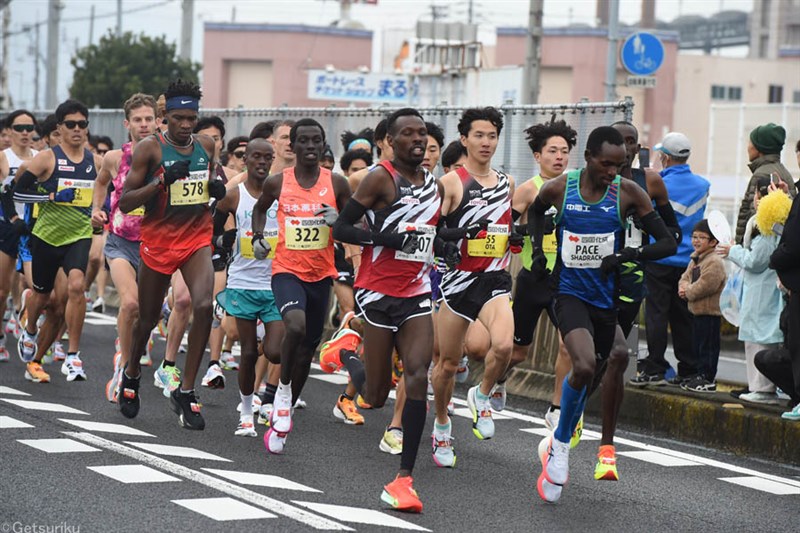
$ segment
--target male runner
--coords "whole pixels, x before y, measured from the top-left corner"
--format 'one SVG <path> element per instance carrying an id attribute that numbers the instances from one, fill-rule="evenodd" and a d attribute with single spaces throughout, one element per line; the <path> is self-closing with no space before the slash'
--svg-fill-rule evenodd
<path id="1" fill-rule="evenodd" d="M 558 241 L 557 261 L 553 275 L 557 288 L 554 304 L 558 326 L 571 357 L 572 371 L 562 385 L 561 414 L 558 425 L 552 437 L 545 437 L 540 445 L 539 451 L 543 467 L 537 486 L 540 497 L 549 502 L 557 501 L 568 478 L 568 461 L 571 436 L 582 414 L 588 390 L 595 376 L 598 361 L 608 358 L 618 328 L 615 292 L 617 271 L 622 264 L 632 259 L 650 260 L 673 254 L 676 248 L 675 242 L 658 214 L 653 210 L 650 198 L 639 186 L 618 176 L 619 169 L 625 164 L 626 154 L 623 136 L 612 127 L 604 126 L 592 131 L 587 141 L 586 168 L 569 172 L 544 184 L 530 208 L 528 226 L 533 245 L 531 273 L 538 276 L 547 269 L 542 240 L 546 210 L 553 205 L 563 206 L 556 218 Z M 637 248 L 621 248 L 618 242 L 625 227 L 624 215 L 630 210 L 634 211 L 649 234 L 657 239 L 655 243 Z"/>
<path id="2" fill-rule="evenodd" d="M 137 274 L 140 262 L 141 221 L 144 214 L 144 208 L 139 208 L 126 214 L 120 210 L 119 204 L 131 163 L 133 151 L 141 140 L 153 134 L 156 129 L 156 102 L 153 96 L 137 93 L 126 100 L 123 106 L 125 117 L 123 124 L 129 134 L 131 141 L 122 145 L 121 149 L 108 152 L 103 161 L 103 165 L 94 185 L 92 220 L 96 227 L 109 226 L 109 234 L 103 251 L 110 271 L 111 277 L 120 299 L 117 321 L 120 359 L 115 358 L 113 376 L 106 386 L 106 399 L 112 402 L 116 401 L 117 387 L 122 369 L 130 359 L 134 323 L 139 312 Z M 110 218 L 103 209 L 109 184 L 113 185 L 110 197 Z"/>
<path id="3" fill-rule="evenodd" d="M 180 386 L 170 394 L 171 407 L 179 417 L 179 424 L 188 429 L 203 430 L 205 423 L 194 390 L 197 373 L 211 327 L 212 313 L 213 270 L 210 246 L 213 228 L 209 207 L 209 198 L 222 199 L 225 194 L 224 184 L 211 176 L 214 150 L 213 140 L 206 136 L 194 136 L 191 131 L 196 123 L 201 93 L 197 85 L 179 80 L 171 84 L 165 93 L 167 131 L 142 140 L 136 148 L 119 207 L 126 214 L 144 205 L 146 214 L 142 217 L 139 277 L 139 316 L 135 323 L 129 361 L 122 374 L 118 401 L 122 415 L 133 419 L 138 413 L 140 405 L 139 388 L 141 375 L 140 360 L 153 329 L 159 319 L 162 303 L 172 275 L 180 270 L 188 286 L 191 296 L 194 319 L 188 335 L 187 357 Z"/>
<path id="4" fill-rule="evenodd" d="M 394 156 L 391 162 L 383 161 L 366 176 L 341 214 L 334 230 L 336 240 L 363 245 L 362 262 L 356 281 L 358 314 L 364 321 L 364 340 L 366 381 L 363 385 L 366 401 L 374 407 L 383 406 L 391 388 L 392 352 L 396 348 L 403 362 L 406 397 L 402 415 L 403 440 L 400 469 L 394 481 L 385 486 L 381 499 L 396 509 L 415 512 L 422 512 L 422 504 L 413 486 L 412 473 L 425 423 L 427 407 L 427 368 L 431 361 L 433 346 L 429 271 L 433 261 L 433 243 L 440 214 L 442 188 L 431 173 L 422 167 L 428 135 L 425 122 L 417 110 L 406 108 L 394 112 L 387 120 L 388 137 Z M 343 351 L 329 356 L 344 359 L 349 370 L 357 357 L 354 352 Z M 360 229 L 355 225 L 364 215 L 370 230 Z M 358 377 L 358 371 L 350 371 L 357 390 L 361 388 Z M 321 357 L 321 365 L 326 365 L 328 360 Z"/>
<path id="5" fill-rule="evenodd" d="M 485 373 L 480 384 L 469 389 L 467 396 L 475 436 L 480 439 L 493 438 L 495 430 L 491 412 L 490 398 L 497 381 L 505 372 L 512 350 L 513 318 L 510 302 L 511 278 L 506 269 L 510 260 L 509 247 L 521 250 L 522 237 L 512 232 L 511 201 L 514 186 L 512 178 L 491 168 L 491 163 L 503 124 L 502 115 L 492 107 L 466 109 L 457 125 L 461 141 L 467 151 L 467 161 L 464 167 L 443 176 L 440 180 L 444 188 L 442 211 L 447 227 L 438 232 L 443 240 L 457 240 L 462 259 L 456 268 L 445 273 L 440 286 L 443 303 L 438 312 L 439 359 L 432 374 L 436 413 L 433 435 L 433 460 L 439 467 L 454 467 L 457 457 L 452 446 L 452 426 L 447 409 L 452 396 L 455 374 L 463 353 L 463 342 L 471 321 L 480 320 L 489 332 L 491 344 L 486 359 Z"/>
<path id="6" fill-rule="evenodd" d="M 272 134 L 271 141 L 275 150 L 275 155 L 270 172 L 271 175 L 278 174 L 287 168 L 294 166 L 296 161 L 296 155 L 293 150 L 290 135 L 291 130 L 296 122 L 289 119 L 274 123 L 274 130 Z"/>
<path id="7" fill-rule="evenodd" d="M 33 291 L 27 298 L 27 323 L 18 342 L 18 354 L 27 364 L 25 378 L 35 382 L 49 382 L 49 377 L 40 365 L 43 356 L 56 338 L 66 310 L 66 323 L 70 333 L 68 353 L 61 369 L 68 381 L 85 380 L 86 376 L 79 355 L 79 345 L 86 309 L 83 287 L 92 235 L 91 214 L 92 189 L 102 158 L 89 152 L 85 147 L 88 125 L 88 110 L 84 104 L 74 100 L 67 100 L 58 106 L 56 112 L 61 138 L 60 144 L 34 157 L 24 174 L 19 177 L 14 194 L 15 201 L 41 204 L 38 217 L 30 243 L 32 262 Z M 37 327 L 37 321 L 55 288 L 49 311 L 40 333 Z M 60 268 L 67 276 L 66 286 L 55 281 Z"/>
<path id="8" fill-rule="evenodd" d="M 436 124 L 431 122 L 426 122 L 426 127 L 428 131 L 428 136 L 425 157 L 422 164 L 423 167 L 430 172 L 434 172 L 440 158 L 444 143 L 444 134 L 440 127 Z"/>
<path id="9" fill-rule="evenodd" d="M 262 260 L 255 259 L 252 246 L 252 230 L 251 225 L 253 208 L 261 193 L 265 180 L 268 175 L 274 149 L 268 141 L 258 138 L 249 142 L 243 158 L 247 169 L 247 180 L 228 192 L 225 198 L 217 204 L 215 214 L 215 234 L 219 234 L 223 240 L 235 240 L 234 244 L 227 242 L 225 246 L 232 246 L 234 250 L 232 261 L 229 267 L 226 288 L 217 295 L 217 301 L 226 312 L 235 318 L 241 344 L 241 360 L 238 377 L 241 402 L 240 419 L 235 436 L 257 436 L 253 421 L 253 407 L 256 364 L 258 357 L 257 321 L 261 320 L 265 324 L 266 335 L 263 350 L 266 357 L 273 363 L 280 364 L 280 343 L 283 338 L 284 329 L 271 287 L 272 257 Z M 266 238 L 277 244 L 278 227 L 276 218 L 277 204 L 273 204 L 267 213 Z M 235 216 L 236 228 L 232 233 L 223 231 L 229 215 Z"/>
<path id="10" fill-rule="evenodd" d="M 255 258 L 264 259 L 272 248 L 264 234 L 267 210 L 278 200 L 278 238 L 273 262 L 272 290 L 286 330 L 281 347 L 281 373 L 271 418 L 271 426 L 265 438 L 267 450 L 273 453 L 282 453 L 286 437 L 292 428 L 292 400 L 297 400 L 307 379 L 313 354 L 321 339 L 332 280 L 336 276 L 330 227 L 351 194 L 346 178 L 318 166 L 325 141 L 325 132 L 316 120 L 304 118 L 295 123 L 289 131 L 290 146 L 296 157 L 296 164 L 268 177 L 253 211 L 253 245 Z M 278 126 L 279 137 L 284 126 Z"/>

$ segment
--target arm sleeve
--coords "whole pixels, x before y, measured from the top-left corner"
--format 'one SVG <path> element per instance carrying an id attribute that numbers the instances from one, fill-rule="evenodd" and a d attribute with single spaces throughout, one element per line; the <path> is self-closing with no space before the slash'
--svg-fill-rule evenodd
<path id="1" fill-rule="evenodd" d="M 440 217 L 440 223 L 437 230 L 437 236 L 440 240 L 447 241 L 459 241 L 467 236 L 467 227 L 448 227 L 447 223 L 452 219 L 450 214 L 446 217 Z"/>
<path id="2" fill-rule="evenodd" d="M 355 227 L 355 223 L 359 221 L 364 215 L 367 208 L 351 197 L 348 202 L 339 214 L 338 218 L 333 227 L 333 235 L 334 239 L 344 243 L 363 245 L 374 245 L 373 236 L 371 232 Z"/>
<path id="3" fill-rule="evenodd" d="M 0 195 L 0 205 L 2 208 L 4 217 L 7 222 L 11 222 L 11 218 L 16 215 L 16 208 L 13 199 L 14 182 L 11 181 L 8 188 L 4 189 Z"/>
<path id="4" fill-rule="evenodd" d="M 224 226 L 228 218 L 228 213 L 215 210 L 213 214 L 213 241 L 216 246 L 217 238 L 225 232 Z"/>
<path id="5" fill-rule="evenodd" d="M 523 215 L 520 212 L 512 208 L 511 212 L 512 216 L 512 220 L 515 222 L 519 220 L 519 218 Z"/>
<path id="6" fill-rule="evenodd" d="M 667 229 L 666 225 L 657 212 L 653 211 L 644 216 L 641 220 L 646 232 L 653 237 L 656 241 L 641 248 L 638 255 L 638 259 L 646 261 L 660 259 L 670 256 L 676 253 L 677 249 L 677 244 L 673 237 Z"/>
<path id="7" fill-rule="evenodd" d="M 672 233 L 677 243 L 682 242 L 682 230 L 677 220 L 672 204 L 668 202 L 664 205 L 657 205 L 656 210 L 661 217 L 668 230 Z"/>
<path id="8" fill-rule="evenodd" d="M 548 206 L 537 196 L 534 201 L 528 209 L 528 214 L 527 233 L 530 237 L 534 248 L 541 248 L 544 232 L 545 214 L 548 208 Z"/>
<path id="9" fill-rule="evenodd" d="M 39 192 L 36 187 L 38 179 L 34 174 L 29 171 L 25 171 L 18 181 L 14 188 L 13 197 L 14 201 L 25 203 L 38 203 L 50 201 L 49 194 Z"/>

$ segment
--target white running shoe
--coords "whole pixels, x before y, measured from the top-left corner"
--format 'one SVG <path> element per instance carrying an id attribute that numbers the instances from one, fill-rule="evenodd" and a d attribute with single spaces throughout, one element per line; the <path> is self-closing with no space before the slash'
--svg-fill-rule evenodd
<path id="1" fill-rule="evenodd" d="M 554 503 L 558 501 L 561 495 L 563 486 L 554 484 L 547 480 L 546 471 L 549 456 L 551 436 L 545 436 L 540 442 L 538 448 L 538 453 L 542 466 L 542 471 L 538 478 L 537 485 L 537 489 L 539 494 L 542 499 L 550 503 Z"/>
<path id="2" fill-rule="evenodd" d="M 457 457 L 452 443 L 453 439 L 452 434 L 452 422 L 448 420 L 448 429 L 442 433 L 435 429 L 432 435 L 432 456 L 435 464 L 440 467 L 447 468 L 452 468 L 455 466 Z"/>
<path id="3" fill-rule="evenodd" d="M 468 390 L 467 400 L 471 415 L 473 424 L 473 432 L 477 438 L 483 440 L 492 438 L 495 433 L 495 427 L 492 415 L 490 402 L 488 398 L 482 401 L 478 399 L 479 385 L 476 385 Z"/>
<path id="4" fill-rule="evenodd" d="M 469 367 L 469 359 L 467 355 L 464 355 L 460 361 L 456 370 L 455 379 L 456 383 L 463 383 L 467 381 L 470 372 Z"/>
<path id="5" fill-rule="evenodd" d="M 274 430 L 271 426 L 270 429 L 265 433 L 264 440 L 265 447 L 268 452 L 274 454 L 283 454 L 284 451 L 287 433 L 280 433 Z"/>
<path id="6" fill-rule="evenodd" d="M 271 403 L 267 404 L 262 404 L 259 411 L 258 423 L 263 424 L 269 426 L 270 422 L 271 414 L 275 406 Z"/>
<path id="7" fill-rule="evenodd" d="M 4 338 L 3 336 L 2 345 L 0 345 L 0 362 L 8 362 L 10 358 L 10 356 L 5 346 L 5 336 Z"/>
<path id="8" fill-rule="evenodd" d="M 503 411 L 506 405 L 507 395 L 506 390 L 505 383 L 497 383 L 490 397 L 490 405 L 493 410 L 498 412 Z"/>
<path id="9" fill-rule="evenodd" d="M 292 429 L 292 410 L 291 395 L 283 396 L 279 393 L 277 393 L 274 402 L 274 408 L 271 414 L 271 427 L 279 433 L 289 433 Z"/>
<path id="10" fill-rule="evenodd" d="M 239 371 L 239 363 L 236 359 L 231 352 L 226 351 L 222 351 L 220 359 L 220 364 L 224 370 L 235 371 Z"/>
<path id="11" fill-rule="evenodd" d="M 35 335 L 30 335 L 27 330 L 23 330 L 19 338 L 17 347 L 18 349 L 18 354 L 21 360 L 26 363 L 33 361 L 37 352 L 37 341 L 38 333 Z"/>
<path id="12" fill-rule="evenodd" d="M 307 402 L 305 401 L 300 397 L 299 396 L 297 400 L 295 403 L 294 408 L 297 409 L 305 409 L 307 406 Z"/>
<path id="13" fill-rule="evenodd" d="M 548 455 L 544 471 L 547 481 L 555 485 L 563 485 L 567 483 L 569 475 L 569 460 L 570 442 L 564 443 L 552 437 L 549 444 Z"/>
<path id="14" fill-rule="evenodd" d="M 549 407 L 544 416 L 545 424 L 546 427 L 551 430 L 555 430 L 558 425 L 560 417 L 560 407 L 552 410 Z"/>
<path id="15" fill-rule="evenodd" d="M 53 352 L 54 360 L 57 362 L 66 360 L 67 353 L 62 342 L 60 341 L 55 341 L 52 348 Z"/>
<path id="16" fill-rule="evenodd" d="M 61 367 L 61 372 L 65 375 L 68 382 L 79 381 L 85 381 L 87 377 L 83 369 L 83 364 L 79 357 L 80 351 L 75 356 L 68 355 Z"/>
<path id="17" fill-rule="evenodd" d="M 239 422 L 237 429 L 235 431 L 235 436 L 257 437 L 257 433 L 254 426 L 253 419 L 253 414 L 241 416 Z"/>
<path id="18" fill-rule="evenodd" d="M 209 367 L 201 381 L 201 386 L 213 389 L 224 389 L 225 385 L 225 377 L 222 370 L 218 364 L 211 364 Z"/>

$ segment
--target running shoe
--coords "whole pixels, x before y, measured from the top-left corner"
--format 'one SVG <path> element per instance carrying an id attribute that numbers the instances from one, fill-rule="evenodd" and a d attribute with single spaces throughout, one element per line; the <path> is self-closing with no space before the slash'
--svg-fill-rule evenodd
<path id="1" fill-rule="evenodd" d="M 492 409 L 499 412 L 503 410 L 506 405 L 507 395 L 506 390 L 505 383 L 497 383 L 490 397 L 490 404 Z"/>
<path id="2" fill-rule="evenodd" d="M 158 388 L 163 389 L 163 395 L 168 398 L 172 392 L 180 386 L 180 370 L 174 365 L 166 366 L 162 363 L 157 369 L 154 374 L 154 385 Z"/>
<path id="3" fill-rule="evenodd" d="M 32 293 L 32 289 L 24 289 L 21 295 L 21 302 L 19 311 L 17 315 L 17 323 L 20 328 L 25 328 L 27 324 L 27 299 Z M 19 339 L 19 334 L 15 336 Z"/>
<path id="4" fill-rule="evenodd" d="M 149 354 L 145 353 L 147 354 L 142 355 L 140 359 L 140 366 L 152 367 L 153 366 L 153 362 Z"/>
<path id="5" fill-rule="evenodd" d="M 358 408 L 363 409 L 369 410 L 373 408 L 371 404 L 367 403 L 364 399 L 359 393 L 356 398 L 356 404 Z"/>
<path id="6" fill-rule="evenodd" d="M 469 389 L 467 396 L 468 405 L 471 413 L 473 425 L 473 432 L 477 438 L 483 440 L 493 438 L 495 431 L 494 423 L 492 418 L 491 407 L 489 399 L 482 401 L 478 399 L 479 384 Z"/>
<path id="7" fill-rule="evenodd" d="M 458 383 L 463 383 L 467 381 L 470 372 L 469 367 L 469 359 L 467 355 L 464 355 L 460 361 L 457 368 L 455 376 L 455 381 Z"/>
<path id="8" fill-rule="evenodd" d="M 225 377 L 222 370 L 218 364 L 211 364 L 208 368 L 201 382 L 201 386 L 213 389 L 219 389 L 221 390 L 225 388 Z"/>
<path id="9" fill-rule="evenodd" d="M 750 393 L 741 394 L 739 399 L 747 402 L 770 405 L 780 405 L 780 400 L 777 394 L 773 392 L 748 392 Z"/>
<path id="10" fill-rule="evenodd" d="M 259 412 L 258 423 L 263 424 L 269 426 L 270 424 L 270 420 L 272 411 L 273 411 L 274 406 L 272 403 L 262 404 L 260 408 L 259 407 Z"/>
<path id="11" fill-rule="evenodd" d="M 142 366 L 153 367 L 153 362 L 151 356 L 152 349 L 154 345 L 154 341 L 152 337 L 152 331 L 146 345 L 146 351 L 140 359 L 140 365 Z"/>
<path id="12" fill-rule="evenodd" d="M 619 481 L 619 477 L 616 464 L 615 447 L 612 445 L 601 445 L 599 449 L 598 458 L 595 468 L 594 477 L 597 480 Z"/>
<path id="13" fill-rule="evenodd" d="M 550 439 L 547 451 L 546 463 L 544 469 L 544 474 L 547 481 L 555 485 L 565 485 L 568 480 L 569 453 L 570 447 L 569 443 L 564 443 L 552 437 L 548 437 Z"/>
<path id="14" fill-rule="evenodd" d="M 258 414 L 260 411 L 261 403 L 261 399 L 258 395 L 254 395 L 252 400 L 251 411 L 252 414 Z M 240 413 L 242 412 L 242 402 L 240 401 L 237 405 L 236 411 Z"/>
<path id="15" fill-rule="evenodd" d="M 52 348 L 53 352 L 54 362 L 60 362 L 65 360 L 67 355 L 67 351 L 66 351 L 62 342 L 60 341 L 55 341 Z"/>
<path id="16" fill-rule="evenodd" d="M 294 405 L 295 410 L 296 409 L 305 409 L 307 406 L 307 402 L 300 397 L 299 396 Z"/>
<path id="17" fill-rule="evenodd" d="M 562 492 L 563 485 L 555 484 L 549 481 L 546 476 L 547 465 L 550 458 L 550 443 L 552 439 L 550 436 L 546 436 L 540 442 L 538 446 L 538 452 L 542 467 L 542 471 L 537 480 L 537 490 L 540 497 L 544 500 L 550 503 L 554 503 L 559 500 Z"/>
<path id="18" fill-rule="evenodd" d="M 291 396 L 283 397 L 279 394 L 276 394 L 274 402 L 274 407 L 271 413 L 270 422 L 271 427 L 280 433 L 287 433 L 291 432 L 293 426 L 292 419 L 292 409 Z"/>
<path id="19" fill-rule="evenodd" d="M 33 361 L 26 364 L 25 379 L 37 383 L 50 383 L 50 376 L 43 369 L 40 363 Z"/>
<path id="20" fill-rule="evenodd" d="M 5 326 L 5 334 L 10 335 L 14 335 L 17 339 L 20 333 L 20 329 L 19 324 L 12 312 L 9 316 L 9 318 Z"/>
<path id="21" fill-rule="evenodd" d="M 264 444 L 267 451 L 272 454 L 282 454 L 285 448 L 285 444 L 288 433 L 275 431 L 277 430 L 271 427 L 264 435 Z"/>
<path id="22" fill-rule="evenodd" d="M 54 353 L 51 346 L 51 348 L 47 350 L 43 357 L 42 356 L 41 364 L 46 365 L 48 365 L 54 362 Z"/>
<path id="23" fill-rule="evenodd" d="M 403 432 L 402 428 L 394 427 L 387 427 L 379 445 L 379 449 L 384 452 L 394 455 L 398 455 L 402 453 L 403 437 Z"/>
<path id="24" fill-rule="evenodd" d="M 220 364 L 224 370 L 233 371 L 239 371 L 239 363 L 230 351 L 222 351 L 220 359 Z"/>
<path id="25" fill-rule="evenodd" d="M 235 436 L 257 437 L 257 433 L 254 426 L 252 414 L 240 416 L 239 423 L 235 432 Z"/>
<path id="26" fill-rule="evenodd" d="M 402 359 L 396 351 L 393 354 L 392 377 L 392 386 L 396 387 L 403 375 L 403 366 Z"/>
<path id="27" fill-rule="evenodd" d="M 320 350 L 320 366 L 322 371 L 329 374 L 337 371 L 341 369 L 343 365 L 341 361 L 341 350 L 345 350 L 355 352 L 361 343 L 361 336 L 353 330 L 344 328 L 340 330 L 328 341 L 323 344 Z"/>
<path id="28" fill-rule="evenodd" d="M 120 408 L 121 414 L 127 418 L 133 418 L 137 416 L 140 406 L 139 390 L 140 380 L 140 376 L 135 378 L 131 378 L 127 376 L 124 367 L 120 377 L 119 393 L 117 397 L 117 402 Z"/>
<path id="29" fill-rule="evenodd" d="M 452 399 L 449 403 L 448 401 L 447 410 L 448 416 L 450 416 L 454 415 L 455 411 L 455 404 L 453 400 Z"/>
<path id="30" fill-rule="evenodd" d="M 413 480 L 411 476 L 401 477 L 398 475 L 393 482 L 385 485 L 380 499 L 391 506 L 396 510 L 417 513 L 421 513 L 423 509 L 423 505 L 419 498 L 418 494 L 413 487 Z"/>
<path id="31" fill-rule="evenodd" d="M 10 358 L 10 356 L 5 346 L 4 341 L 3 343 L 0 347 L 0 362 L 8 362 Z"/>
<path id="32" fill-rule="evenodd" d="M 351 425 L 364 425 L 364 418 L 356 409 L 354 400 L 348 398 L 343 395 L 340 395 L 333 409 L 333 413 L 335 417 L 341 420 L 346 424 Z"/>
<path id="33" fill-rule="evenodd" d="M 193 390 L 188 392 L 181 392 L 180 387 L 171 393 L 170 398 L 170 404 L 173 411 L 179 415 L 179 424 L 186 429 L 197 430 L 204 430 L 205 423 L 201 413 L 202 404 L 198 401 Z"/>
<path id="34" fill-rule="evenodd" d="M 18 354 L 21 360 L 26 363 L 32 362 L 37 353 L 37 341 L 38 333 L 35 335 L 28 334 L 27 330 L 23 330 L 19 338 L 17 346 L 18 350 Z"/>
<path id="35" fill-rule="evenodd" d="M 118 387 L 122 370 L 119 366 L 115 366 L 115 370 L 113 376 L 107 383 L 105 387 L 105 392 L 106 398 L 109 402 L 116 403 L 118 394 Z"/>
<path id="36" fill-rule="evenodd" d="M 83 369 L 83 364 L 79 357 L 80 353 L 79 351 L 74 355 L 68 355 L 61 367 L 61 372 L 65 375 L 68 382 L 76 381 L 85 381 L 87 377 Z"/>
<path id="37" fill-rule="evenodd" d="M 649 374 L 645 372 L 638 372 L 629 382 L 630 385 L 638 387 L 642 387 L 650 385 L 657 386 L 661 386 L 666 384 L 663 374 Z"/>
<path id="38" fill-rule="evenodd" d="M 683 390 L 695 392 L 708 393 L 716 393 L 716 383 L 708 380 L 700 374 L 686 381 L 680 385 Z"/>
<path id="39" fill-rule="evenodd" d="M 453 439 L 452 434 L 452 423 L 449 419 L 446 431 L 440 431 L 435 427 L 432 436 L 432 455 L 434 463 L 439 467 L 448 468 L 452 468 L 455 466 L 457 457 L 452 443 Z"/>
<path id="40" fill-rule="evenodd" d="M 560 408 L 556 408 L 550 407 L 544 416 L 545 425 L 547 429 L 554 430 L 558 425 L 560 417 Z"/>
<path id="41" fill-rule="evenodd" d="M 91 310 L 97 313 L 105 313 L 106 309 L 106 304 L 104 299 L 102 296 L 98 296 L 91 305 Z"/>
<path id="42" fill-rule="evenodd" d="M 792 410 L 782 413 L 781 418 L 786 420 L 795 421 L 800 421 L 800 404 L 797 404 Z"/>

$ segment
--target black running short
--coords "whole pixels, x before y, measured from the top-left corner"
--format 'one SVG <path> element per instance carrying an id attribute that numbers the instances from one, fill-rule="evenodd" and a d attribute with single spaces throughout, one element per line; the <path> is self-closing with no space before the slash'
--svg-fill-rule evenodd
<path id="1" fill-rule="evenodd" d="M 14 229 L 12 224 L 4 221 L 0 221 L 0 251 L 13 258 L 17 258 L 19 243 L 19 236 Z"/>
<path id="2" fill-rule="evenodd" d="M 68 275 L 71 270 L 78 269 L 85 274 L 87 266 L 92 239 L 88 238 L 79 240 L 70 244 L 56 247 L 47 243 L 36 236 L 32 234 L 30 242 L 32 261 L 32 275 L 35 292 L 47 294 L 52 291 L 57 273 L 60 267 Z"/>
<path id="3" fill-rule="evenodd" d="M 369 324 L 396 332 L 408 319 L 432 314 L 431 293 L 425 293 L 417 296 L 405 297 L 392 297 L 370 290 L 361 288 L 355 291 L 356 315 L 366 320 Z"/>
<path id="4" fill-rule="evenodd" d="M 529 270 L 522 268 L 518 274 L 513 299 L 514 331 L 514 345 L 527 346 L 532 343 L 535 329 L 542 311 L 546 311 L 552 323 L 557 324 L 552 302 L 553 298 L 553 293 L 549 277 L 539 281 L 534 280 L 533 276 Z"/>
<path id="5" fill-rule="evenodd" d="M 443 301 L 453 312 L 471 322 L 476 320 L 482 308 L 491 300 L 498 297 L 510 296 L 512 286 L 512 280 L 510 275 L 506 270 L 486 272 L 469 272 L 457 270 L 445 272 L 440 287 Z"/>
<path id="6" fill-rule="evenodd" d="M 617 309 L 605 309 L 594 306 L 572 295 L 562 294 L 556 294 L 554 301 L 554 306 L 559 330 L 563 339 L 572 331 L 576 329 L 587 329 L 594 339 L 594 345 L 596 356 L 603 361 L 608 358 L 614 341 L 617 324 Z"/>
<path id="7" fill-rule="evenodd" d="M 305 346 L 313 351 L 320 342 L 325 322 L 332 282 L 331 278 L 327 278 L 314 282 L 307 282 L 290 273 L 279 273 L 272 276 L 272 289 L 276 304 L 281 316 L 285 318 L 287 313 L 293 310 L 300 310 L 305 313 L 306 331 Z"/>
<path id="8" fill-rule="evenodd" d="M 339 243 L 335 243 L 334 248 L 334 253 L 335 267 L 337 271 L 337 277 L 335 281 L 340 283 L 344 283 L 352 288 L 354 283 L 354 270 L 352 265 L 346 261 L 344 247 Z"/>

